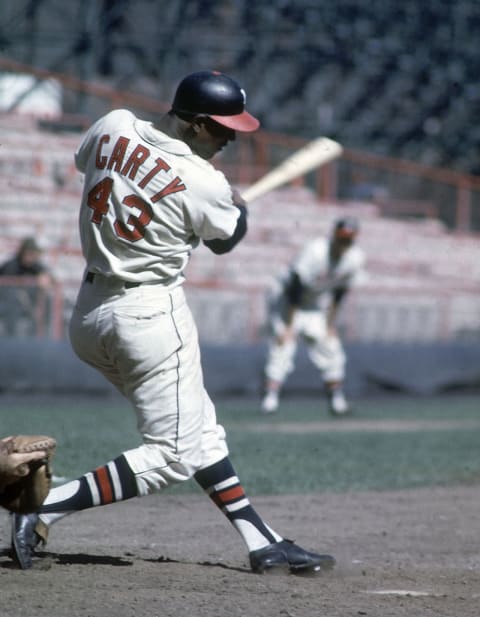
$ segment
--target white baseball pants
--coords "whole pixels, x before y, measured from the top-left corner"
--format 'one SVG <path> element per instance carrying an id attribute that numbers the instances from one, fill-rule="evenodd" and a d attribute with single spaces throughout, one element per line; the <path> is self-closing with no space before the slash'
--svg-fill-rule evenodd
<path id="1" fill-rule="evenodd" d="M 324 382 L 330 382 L 343 381 L 345 377 L 346 358 L 342 343 L 338 337 L 329 335 L 327 330 L 326 315 L 320 311 L 299 311 L 295 314 L 293 325 L 296 338 L 282 345 L 278 344 L 276 337 L 285 330 L 285 323 L 279 314 L 275 315 L 272 320 L 272 327 L 273 335 L 269 342 L 267 360 L 265 368 L 265 374 L 268 379 L 283 384 L 288 376 L 294 369 L 294 362 L 298 344 L 298 339 L 302 338 L 306 345 L 309 358 L 319 371 Z"/>
<path id="2" fill-rule="evenodd" d="M 73 348 L 80 358 L 100 371 L 132 404 L 136 414 L 138 429 L 143 439 L 143 445 L 123 453 L 136 476 L 139 495 L 145 495 L 189 478 L 198 470 L 218 462 L 229 454 L 223 427 L 217 424 L 215 408 L 204 387 L 197 330 L 181 287 L 169 290 L 159 285 L 143 285 L 128 289 L 119 281 L 96 275 L 92 282 L 84 282 L 80 289 L 70 325 L 70 337 Z"/>

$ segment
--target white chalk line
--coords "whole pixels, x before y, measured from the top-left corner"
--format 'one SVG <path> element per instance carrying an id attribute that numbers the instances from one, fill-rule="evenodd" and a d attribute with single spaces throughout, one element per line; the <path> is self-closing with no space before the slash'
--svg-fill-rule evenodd
<path id="1" fill-rule="evenodd" d="M 471 430 L 480 429 L 480 420 L 376 420 L 348 419 L 340 418 L 333 421 L 295 422 L 278 422 L 237 424 L 235 428 L 256 432 L 285 433 L 337 432 L 405 432 L 428 431 L 457 430 Z"/>

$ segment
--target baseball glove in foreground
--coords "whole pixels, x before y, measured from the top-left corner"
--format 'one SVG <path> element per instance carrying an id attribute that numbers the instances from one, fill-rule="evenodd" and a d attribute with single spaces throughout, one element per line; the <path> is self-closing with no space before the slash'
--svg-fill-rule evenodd
<path id="1" fill-rule="evenodd" d="M 18 435 L 0 441 L 0 506 L 16 513 L 24 514 L 37 511 L 45 499 L 50 489 L 51 483 L 51 461 L 55 453 L 56 441 L 52 437 L 41 435 Z M 43 454 L 39 458 L 39 452 Z"/>

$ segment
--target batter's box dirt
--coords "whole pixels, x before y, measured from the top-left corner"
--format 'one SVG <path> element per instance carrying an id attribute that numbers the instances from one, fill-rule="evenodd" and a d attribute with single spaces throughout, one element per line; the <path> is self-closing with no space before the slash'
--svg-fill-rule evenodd
<path id="1" fill-rule="evenodd" d="M 2 590 L 2 617 L 178 617 L 189 615 L 196 617 L 347 617 L 361 615 L 375 617 L 478 617 L 480 568 L 480 518 L 478 514 L 478 486 L 397 491 L 254 498 L 255 505 L 277 529 L 307 548 L 336 555 L 337 565 L 333 571 L 312 577 L 256 575 L 250 572 L 242 540 L 203 495 L 157 495 L 83 512 L 63 520 L 54 527 L 43 558 L 36 561 L 32 571 L 15 570 L 8 555 L 9 522 L 7 512 L 0 513 L 0 586 Z"/>

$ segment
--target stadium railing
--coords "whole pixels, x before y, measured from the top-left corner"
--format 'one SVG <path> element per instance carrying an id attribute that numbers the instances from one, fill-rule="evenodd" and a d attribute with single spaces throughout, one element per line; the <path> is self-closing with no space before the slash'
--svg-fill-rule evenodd
<path id="1" fill-rule="evenodd" d="M 62 284 L 56 283 L 46 288 L 40 286 L 34 277 L 24 276 L 1 276 L 0 281 L 0 336 L 11 337 L 44 337 L 58 340 L 64 338 L 64 297 Z"/>

